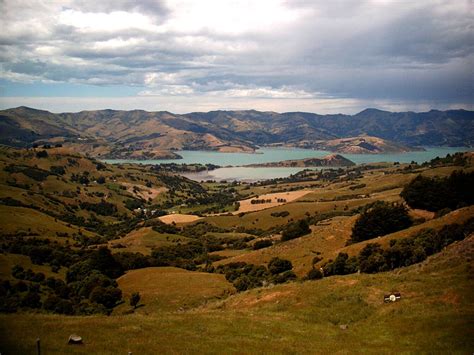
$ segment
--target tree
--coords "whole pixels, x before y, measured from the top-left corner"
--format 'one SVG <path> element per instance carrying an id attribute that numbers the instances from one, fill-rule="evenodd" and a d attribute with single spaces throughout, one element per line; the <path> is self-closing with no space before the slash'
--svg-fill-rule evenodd
<path id="1" fill-rule="evenodd" d="M 383 255 L 383 250 L 380 244 L 376 243 L 369 243 L 363 248 L 359 254 L 359 260 L 360 268 L 361 272 L 366 273 L 375 273 L 381 271 L 385 264 L 385 259 Z"/>
<path id="2" fill-rule="evenodd" d="M 27 294 L 23 297 L 21 304 L 22 306 L 32 308 L 40 308 L 41 306 L 41 299 L 37 291 L 33 290 L 29 290 Z"/>
<path id="3" fill-rule="evenodd" d="M 406 186 L 401 193 L 401 195 L 410 207 L 424 209 L 436 212 L 445 208 L 456 209 L 468 205 L 474 204 L 474 172 L 466 173 L 462 171 L 454 171 L 448 178 L 430 178 L 419 175 Z"/>
<path id="4" fill-rule="evenodd" d="M 325 275 L 345 275 L 357 272 L 359 264 L 356 257 L 349 257 L 347 253 L 339 253 L 335 260 L 327 263 L 324 267 Z"/>
<path id="5" fill-rule="evenodd" d="M 134 292 L 130 297 L 130 305 L 135 309 L 136 309 L 139 302 L 141 298 L 139 292 Z"/>
<path id="6" fill-rule="evenodd" d="M 122 292 L 120 289 L 113 287 L 106 287 L 98 286 L 93 289 L 89 297 L 90 301 L 100 304 L 104 305 L 105 307 L 110 309 L 113 308 L 122 297 Z"/>
<path id="7" fill-rule="evenodd" d="M 97 251 L 92 252 L 90 256 L 90 264 L 92 268 L 99 271 L 105 275 L 111 278 L 117 278 L 123 274 L 123 268 L 115 259 L 108 248 L 104 247 L 100 247 Z"/>
<path id="8" fill-rule="evenodd" d="M 303 219 L 303 220 L 288 224 L 284 231 L 282 233 L 281 241 L 285 241 L 297 238 L 307 234 L 311 232 L 309 225 L 307 221 Z"/>
<path id="9" fill-rule="evenodd" d="M 409 227 L 412 223 L 407 210 L 403 205 L 395 204 L 391 204 L 384 202 L 379 202 L 369 209 L 368 209 L 361 214 L 357 220 L 352 230 L 351 242 L 359 242 L 398 231 Z"/>

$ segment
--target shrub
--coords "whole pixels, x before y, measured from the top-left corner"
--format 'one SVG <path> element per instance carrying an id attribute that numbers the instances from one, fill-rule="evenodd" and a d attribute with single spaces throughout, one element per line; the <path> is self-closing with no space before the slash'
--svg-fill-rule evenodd
<path id="1" fill-rule="evenodd" d="M 54 309 L 57 303 L 59 302 L 60 298 L 57 296 L 53 294 L 50 294 L 45 300 L 43 304 L 43 308 L 46 310 L 50 311 L 54 311 Z"/>
<path id="2" fill-rule="evenodd" d="M 289 260 L 283 259 L 277 258 L 279 257 L 275 257 L 270 260 L 270 261 L 268 265 L 268 270 L 269 270 L 271 274 L 275 275 L 283 272 L 291 270 L 293 268 L 292 264 Z"/>
<path id="3" fill-rule="evenodd" d="M 60 166 L 52 166 L 50 167 L 50 171 L 52 174 L 59 175 L 64 175 L 66 172 L 64 167 Z"/>
<path id="4" fill-rule="evenodd" d="M 284 283 L 290 280 L 292 280 L 296 279 L 296 276 L 293 271 L 289 270 L 278 274 L 274 275 L 271 281 L 277 284 Z"/>
<path id="5" fill-rule="evenodd" d="M 74 310 L 75 314 L 80 315 L 105 314 L 109 314 L 109 311 L 104 305 L 92 302 L 88 300 L 84 300 L 74 306 Z"/>
<path id="6" fill-rule="evenodd" d="M 264 240 L 259 240 L 254 243 L 253 248 L 255 250 L 257 250 L 268 247 L 273 245 L 272 241 L 269 239 L 262 239 Z"/>
<path id="7" fill-rule="evenodd" d="M 309 280 L 313 280 L 322 279 L 323 277 L 323 273 L 318 269 L 312 268 L 314 269 L 309 270 L 306 277 Z"/>
<path id="8" fill-rule="evenodd" d="M 47 151 L 43 150 L 42 151 L 38 151 L 36 154 L 36 157 L 39 158 L 47 158 L 48 156 L 48 155 Z"/>
<path id="9" fill-rule="evenodd" d="M 276 217 L 287 217 L 290 213 L 287 211 L 283 211 L 279 212 L 275 212 L 271 213 L 271 216 Z"/>
<path id="10" fill-rule="evenodd" d="M 124 252 L 114 253 L 114 259 L 122 266 L 123 270 L 127 270 L 138 269 L 147 267 L 152 266 L 153 262 L 152 261 L 153 259 L 140 253 Z"/>
<path id="11" fill-rule="evenodd" d="M 233 283 L 234 287 L 240 292 L 244 291 L 250 288 L 251 288 L 252 283 L 249 277 L 245 275 L 238 277 Z"/>
<path id="12" fill-rule="evenodd" d="M 369 243 L 362 249 L 359 255 L 359 263 L 361 272 L 366 273 L 375 273 L 383 270 L 385 263 L 385 259 L 383 255 L 383 250 L 380 245 L 381 244 L 375 243 Z"/>

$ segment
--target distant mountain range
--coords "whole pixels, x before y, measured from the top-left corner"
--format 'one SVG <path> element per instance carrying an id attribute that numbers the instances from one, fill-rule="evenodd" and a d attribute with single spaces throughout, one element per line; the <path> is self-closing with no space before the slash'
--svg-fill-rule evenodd
<path id="1" fill-rule="evenodd" d="M 372 153 L 406 151 L 422 146 L 474 146 L 474 112 L 465 110 L 431 111 L 422 113 L 408 112 L 390 112 L 373 109 L 367 109 L 355 115 L 332 114 L 328 115 L 300 112 L 276 113 L 251 110 L 243 111 L 213 111 L 205 113 L 198 112 L 180 115 L 167 112 L 149 112 L 141 110 L 126 111 L 104 110 L 57 114 L 25 107 L 20 107 L 0 111 L 0 144 L 21 147 L 30 146 L 34 143 L 60 143 L 78 151 L 95 156 L 114 158 L 145 158 L 176 157 L 175 150 L 213 150 L 227 152 L 240 151 L 251 152 L 258 146 L 266 145 L 324 149 L 336 152 Z"/>

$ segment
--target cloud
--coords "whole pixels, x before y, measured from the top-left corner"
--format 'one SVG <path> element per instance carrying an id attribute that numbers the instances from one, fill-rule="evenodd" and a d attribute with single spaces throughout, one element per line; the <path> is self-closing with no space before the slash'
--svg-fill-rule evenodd
<path id="1" fill-rule="evenodd" d="M 377 102 L 396 106 L 404 102 L 409 106 L 416 102 L 422 105 L 469 105 L 474 99 L 472 72 L 474 65 L 473 14 L 470 1 L 464 0 L 454 2 L 445 0 L 406 2 L 383 0 L 352 1 L 214 0 L 133 1 L 125 0 L 105 0 L 98 2 L 75 0 L 40 2 L 4 0 L 0 4 L 0 78 L 5 81 L 3 95 L 9 95 L 8 83 L 25 83 L 25 96 L 29 96 L 27 83 L 55 83 L 136 87 L 139 98 L 154 98 L 174 106 L 181 99 L 184 105 L 209 99 L 208 108 L 216 101 L 229 108 L 233 100 L 240 107 L 243 100 L 259 104 L 266 100 L 276 106 L 294 108 L 296 103 L 308 107 L 308 101 L 315 100 L 330 107 L 338 101 L 346 109 L 348 102 L 366 103 Z"/>

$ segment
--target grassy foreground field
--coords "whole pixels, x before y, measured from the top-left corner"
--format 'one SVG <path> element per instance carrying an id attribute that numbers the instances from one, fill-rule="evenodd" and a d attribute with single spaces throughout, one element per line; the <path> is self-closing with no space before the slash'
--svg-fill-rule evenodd
<path id="1" fill-rule="evenodd" d="M 471 353 L 474 348 L 474 310 L 473 281 L 474 236 L 454 244 L 420 264 L 392 272 L 370 275 L 364 274 L 332 277 L 317 281 L 298 282 L 248 291 L 186 311 L 155 310 L 147 315 L 141 312 L 129 315 L 78 317 L 38 314 L 0 315 L 0 353 L 5 354 L 35 354 L 35 338 L 41 338 L 43 354 L 87 353 L 100 354 L 112 354 L 132 352 L 136 354 L 213 353 L 372 353 Z M 400 291 L 403 298 L 399 302 L 387 304 L 383 302 L 383 295 L 391 291 Z M 84 338 L 84 345 L 71 346 L 66 344 L 68 336 L 75 332 Z M 347 325 L 347 329 L 342 329 L 340 325 Z"/>

